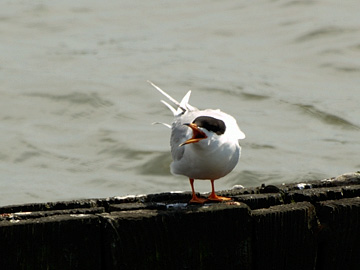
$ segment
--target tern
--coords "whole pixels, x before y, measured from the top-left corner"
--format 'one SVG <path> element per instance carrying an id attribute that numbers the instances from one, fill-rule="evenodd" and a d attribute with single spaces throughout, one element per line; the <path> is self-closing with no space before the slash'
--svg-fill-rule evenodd
<path id="1" fill-rule="evenodd" d="M 241 153 L 241 148 L 238 141 L 245 138 L 245 134 L 240 129 L 234 117 L 219 110 L 209 109 L 201 110 L 189 104 L 189 100 L 191 93 L 190 89 L 180 102 L 176 100 L 149 80 L 148 82 L 176 106 L 176 109 L 166 101 L 162 100 L 160 101 L 171 110 L 174 116 L 173 124 L 159 123 L 171 128 L 170 146 L 173 161 L 170 166 L 171 173 L 175 175 L 183 175 L 188 177 L 190 182 L 192 193 L 192 197 L 189 203 L 203 203 L 207 201 L 226 201 L 232 199 L 216 195 L 214 185 L 214 181 L 226 175 L 232 171 L 238 163 Z M 204 199 L 197 196 L 194 187 L 194 179 L 201 180 L 210 180 L 212 190 L 208 198 Z"/>

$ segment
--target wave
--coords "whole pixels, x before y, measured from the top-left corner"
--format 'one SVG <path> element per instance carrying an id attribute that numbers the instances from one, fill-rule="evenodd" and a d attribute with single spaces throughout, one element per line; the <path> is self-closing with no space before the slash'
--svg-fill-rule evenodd
<path id="1" fill-rule="evenodd" d="M 73 93 L 61 95 L 52 94 L 44 93 L 35 93 L 27 94 L 27 96 L 37 97 L 44 98 L 54 101 L 66 102 L 79 105 L 79 104 L 84 105 L 89 105 L 96 108 L 99 107 L 108 107 L 113 105 L 113 103 L 112 102 L 100 97 L 97 93 L 87 93 L 73 92 Z"/>
<path id="2" fill-rule="evenodd" d="M 332 37 L 337 36 L 341 34 L 355 32 L 359 31 L 356 29 L 344 28 L 332 26 L 326 26 L 328 27 L 323 27 L 306 33 L 301 35 L 295 39 L 295 42 L 305 42 L 310 41 L 321 38 L 328 37 Z"/>
<path id="3" fill-rule="evenodd" d="M 326 124 L 341 127 L 345 129 L 354 130 L 360 130 L 360 127 L 352 123 L 351 122 L 336 115 L 322 111 L 316 108 L 312 105 L 295 104 L 301 111 L 317 119 Z"/>

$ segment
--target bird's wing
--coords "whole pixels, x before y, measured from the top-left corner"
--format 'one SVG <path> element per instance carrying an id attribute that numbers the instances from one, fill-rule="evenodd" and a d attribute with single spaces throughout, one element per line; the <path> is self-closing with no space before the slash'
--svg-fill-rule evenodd
<path id="1" fill-rule="evenodd" d="M 180 144 L 186 141 L 188 136 L 189 128 L 186 126 L 179 123 L 173 122 L 172 126 L 172 130 L 170 140 L 171 152 L 173 160 L 174 161 L 180 160 L 183 156 L 185 149 L 185 147 L 180 147 Z"/>
<path id="2" fill-rule="evenodd" d="M 189 90 L 185 96 L 183 98 L 180 103 L 180 105 L 176 112 L 178 116 L 179 115 L 184 114 L 186 110 L 186 112 L 198 111 L 199 110 L 195 107 L 189 104 L 190 94 L 191 96 L 191 90 Z M 185 111 L 182 110 L 185 109 Z"/>
<path id="3" fill-rule="evenodd" d="M 179 145 L 184 142 L 192 136 L 191 129 L 184 125 L 186 123 L 191 123 L 195 119 L 197 115 L 200 111 L 195 107 L 189 104 L 190 94 L 191 96 L 191 91 L 189 90 L 180 102 L 172 97 L 159 87 L 150 81 L 147 81 L 163 95 L 172 103 L 176 106 L 176 110 L 172 105 L 162 99 L 161 102 L 168 107 L 174 116 L 174 120 L 171 126 L 172 131 L 170 140 L 171 150 L 172 156 L 174 161 L 179 160 L 183 157 L 184 152 L 185 148 Z M 160 123 L 166 126 L 170 127 L 170 125 L 164 123 Z"/>
<path id="4" fill-rule="evenodd" d="M 194 122 L 193 121 L 200 113 L 201 115 L 201 111 L 197 110 L 195 111 L 187 111 L 183 114 L 177 116 L 176 115 L 172 124 L 172 129 L 170 141 L 171 149 L 172 156 L 174 161 L 180 160 L 183 156 L 185 149 L 185 147 L 179 145 L 181 144 L 187 140 L 192 137 L 192 130 L 187 126 L 183 124 Z"/>
<path id="5" fill-rule="evenodd" d="M 191 93 L 190 89 L 187 93 L 180 102 L 179 102 L 168 94 L 163 90 L 159 87 L 150 81 L 148 81 L 151 85 L 167 98 L 170 101 L 175 105 L 178 107 L 176 109 L 171 105 L 163 100 L 160 101 L 169 108 L 172 112 L 174 116 L 178 116 L 190 111 L 199 110 L 188 103 Z"/>

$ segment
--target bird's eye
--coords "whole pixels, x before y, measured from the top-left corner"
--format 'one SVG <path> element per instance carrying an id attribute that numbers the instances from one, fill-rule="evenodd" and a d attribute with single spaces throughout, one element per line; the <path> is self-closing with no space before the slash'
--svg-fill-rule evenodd
<path id="1" fill-rule="evenodd" d="M 204 128 L 217 134 L 217 135 L 221 135 L 225 133 L 226 127 L 224 121 L 208 116 L 199 116 L 201 117 L 197 117 L 193 122 L 195 124 L 200 127 Z"/>

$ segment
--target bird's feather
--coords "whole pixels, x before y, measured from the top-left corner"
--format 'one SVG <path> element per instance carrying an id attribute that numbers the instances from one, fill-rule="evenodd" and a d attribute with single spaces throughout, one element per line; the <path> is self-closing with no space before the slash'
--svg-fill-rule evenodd
<path id="1" fill-rule="evenodd" d="M 190 89 L 187 93 L 180 102 L 179 102 L 159 87 L 150 81 L 147 82 L 151 84 L 151 85 L 174 104 L 178 107 L 176 109 L 168 103 L 163 100 L 161 100 L 162 103 L 170 109 L 174 116 L 178 116 L 183 114 L 188 111 L 191 111 L 198 110 L 197 108 L 189 104 L 190 94 L 191 96 L 191 91 Z"/>
<path id="2" fill-rule="evenodd" d="M 160 101 L 171 110 L 174 116 L 177 115 L 177 110 L 175 109 L 168 103 L 163 100 Z"/>
<path id="3" fill-rule="evenodd" d="M 163 100 L 161 102 L 168 107 L 174 116 L 171 126 L 167 124 L 161 123 L 164 125 L 171 128 L 171 133 L 170 144 L 173 161 L 171 165 L 171 173 L 185 175 L 190 178 L 205 179 L 217 179 L 229 173 L 236 165 L 240 156 L 241 150 L 238 140 L 245 138 L 245 134 L 240 130 L 236 122 L 235 118 L 217 109 L 216 110 L 210 109 L 200 110 L 189 104 L 191 92 L 190 89 L 180 102 L 179 102 L 150 81 L 148 82 L 170 101 L 174 106 Z M 186 124 L 192 123 L 200 116 L 206 116 L 219 119 L 223 121 L 225 125 L 224 133 L 219 135 L 205 129 L 202 130 L 209 136 L 200 142 L 193 145 L 183 145 L 184 142 L 190 139 L 193 135 L 193 131 Z"/>
<path id="4" fill-rule="evenodd" d="M 153 125 L 160 124 L 166 126 L 166 127 L 171 129 L 172 128 L 171 125 L 167 124 L 168 123 L 158 122 L 154 122 L 152 123 Z"/>

